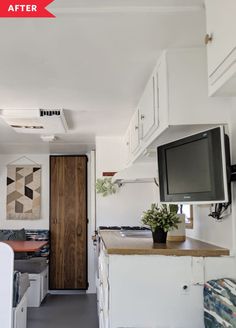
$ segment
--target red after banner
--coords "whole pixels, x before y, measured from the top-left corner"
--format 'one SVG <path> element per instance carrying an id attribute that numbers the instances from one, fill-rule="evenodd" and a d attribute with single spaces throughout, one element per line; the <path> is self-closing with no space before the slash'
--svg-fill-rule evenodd
<path id="1" fill-rule="evenodd" d="M 0 0 L 0 17 L 11 18 L 41 18 L 54 18 L 55 16 L 46 9 L 47 6 L 55 0 L 4 0 Z"/>

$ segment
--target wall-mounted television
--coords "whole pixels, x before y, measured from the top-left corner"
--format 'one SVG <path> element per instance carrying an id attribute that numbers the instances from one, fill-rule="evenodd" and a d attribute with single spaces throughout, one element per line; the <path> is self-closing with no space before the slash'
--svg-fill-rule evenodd
<path id="1" fill-rule="evenodd" d="M 160 202 L 171 203 L 225 203 L 231 200 L 229 184 L 230 180 L 230 164 L 229 141 L 228 137 L 224 132 L 224 128 L 221 126 L 166 144 L 157 148 L 159 177 L 160 197 Z"/>

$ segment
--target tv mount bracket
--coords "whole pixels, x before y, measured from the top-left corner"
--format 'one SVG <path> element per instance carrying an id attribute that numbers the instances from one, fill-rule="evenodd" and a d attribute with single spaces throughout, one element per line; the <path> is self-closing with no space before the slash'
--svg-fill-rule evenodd
<path id="1" fill-rule="evenodd" d="M 230 206 L 231 202 L 231 195 L 228 203 L 221 203 L 215 204 L 215 208 L 214 211 L 210 211 L 212 212 L 208 215 L 210 216 L 217 220 L 221 220 L 223 218 L 222 215 L 227 209 Z M 235 181 L 236 181 L 236 164 L 230 166 L 228 172 L 229 172 L 228 177 L 229 177 L 228 179 L 229 183 Z"/>
<path id="2" fill-rule="evenodd" d="M 236 181 L 236 164 L 232 165 L 230 167 L 230 181 Z"/>

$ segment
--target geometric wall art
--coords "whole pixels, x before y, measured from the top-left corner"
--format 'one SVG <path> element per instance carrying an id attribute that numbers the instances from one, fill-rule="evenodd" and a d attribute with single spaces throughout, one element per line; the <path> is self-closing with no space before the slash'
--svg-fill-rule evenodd
<path id="1" fill-rule="evenodd" d="M 41 166 L 33 165 L 8 165 L 7 168 L 7 218 L 9 220 L 31 220 L 40 219 L 41 195 Z"/>

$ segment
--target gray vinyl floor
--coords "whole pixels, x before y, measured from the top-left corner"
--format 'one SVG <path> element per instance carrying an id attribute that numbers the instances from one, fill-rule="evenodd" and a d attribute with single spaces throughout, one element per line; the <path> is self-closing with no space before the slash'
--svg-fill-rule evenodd
<path id="1" fill-rule="evenodd" d="M 28 315 L 27 328 L 98 328 L 97 307 L 95 294 L 84 294 L 80 295 L 48 295 L 45 300 L 39 308 L 28 308 Z"/>

